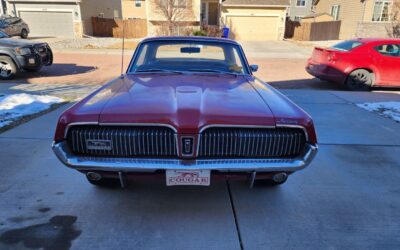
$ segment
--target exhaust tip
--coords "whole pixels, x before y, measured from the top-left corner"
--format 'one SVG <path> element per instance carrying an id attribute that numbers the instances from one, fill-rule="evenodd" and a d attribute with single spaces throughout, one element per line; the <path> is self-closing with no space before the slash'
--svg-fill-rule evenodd
<path id="1" fill-rule="evenodd" d="M 272 179 L 273 179 L 274 182 L 278 183 L 282 183 L 286 181 L 288 177 L 289 176 L 285 173 L 278 173 L 274 175 Z"/>
<path id="2" fill-rule="evenodd" d="M 93 181 L 98 181 L 102 179 L 102 177 L 99 173 L 93 172 L 89 172 L 85 175 L 87 175 L 87 178 Z"/>

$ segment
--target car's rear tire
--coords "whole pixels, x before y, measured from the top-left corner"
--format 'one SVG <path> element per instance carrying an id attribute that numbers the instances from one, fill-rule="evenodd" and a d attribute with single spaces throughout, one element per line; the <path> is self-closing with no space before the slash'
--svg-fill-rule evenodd
<path id="1" fill-rule="evenodd" d="M 350 73 L 346 80 L 345 85 L 346 88 L 350 90 L 357 91 L 368 91 L 371 87 L 373 85 L 374 79 L 374 74 L 364 69 L 357 69 Z"/>
<path id="2" fill-rule="evenodd" d="M 6 56 L 0 56 L 0 79 L 4 80 L 8 80 L 13 79 L 16 75 L 18 71 L 18 69 L 16 65 L 12 59 L 10 57 Z"/>
<path id="3" fill-rule="evenodd" d="M 22 29 L 21 32 L 20 37 L 24 39 L 26 39 L 27 38 L 29 33 L 28 32 L 26 29 Z"/>
<path id="4" fill-rule="evenodd" d="M 94 180 L 87 177 L 87 179 L 89 183 L 98 187 L 109 188 L 115 188 L 120 186 L 120 183 L 118 179 L 110 178 L 102 178 L 99 180 Z"/>

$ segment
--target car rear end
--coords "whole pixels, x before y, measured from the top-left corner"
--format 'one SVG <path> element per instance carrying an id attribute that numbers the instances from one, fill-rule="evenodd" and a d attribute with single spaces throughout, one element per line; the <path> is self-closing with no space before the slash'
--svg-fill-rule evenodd
<path id="1" fill-rule="evenodd" d="M 349 40 L 337 44 L 331 47 L 325 48 L 319 47 L 315 47 L 312 54 L 311 58 L 309 58 L 307 63 L 306 70 L 309 74 L 323 80 L 331 81 L 339 83 L 343 83 L 347 76 L 346 68 L 347 68 L 349 64 L 348 60 L 351 54 L 354 53 L 354 50 L 363 44 L 359 41 L 355 40 Z"/>

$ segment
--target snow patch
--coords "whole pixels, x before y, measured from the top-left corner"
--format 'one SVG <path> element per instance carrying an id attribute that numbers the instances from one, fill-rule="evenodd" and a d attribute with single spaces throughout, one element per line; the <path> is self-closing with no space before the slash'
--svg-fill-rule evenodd
<path id="1" fill-rule="evenodd" d="M 49 109 L 51 105 L 63 102 L 64 100 L 60 98 L 52 96 L 44 95 L 32 95 L 23 93 L 21 94 L 14 94 L 4 95 L 0 94 L 0 128 L 10 124 L 15 121 L 25 116 L 31 115 Z"/>
<path id="2" fill-rule="evenodd" d="M 357 106 L 364 109 L 369 111 L 378 113 L 383 116 L 390 118 L 398 122 L 400 122 L 400 102 L 379 102 L 375 103 L 369 103 L 357 104 Z"/>

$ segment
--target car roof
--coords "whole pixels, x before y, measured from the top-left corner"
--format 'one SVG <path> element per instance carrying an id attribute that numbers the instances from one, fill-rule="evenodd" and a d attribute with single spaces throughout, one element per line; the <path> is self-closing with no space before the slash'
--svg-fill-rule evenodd
<path id="1" fill-rule="evenodd" d="M 393 43 L 400 43 L 400 39 L 396 38 L 359 38 L 354 40 L 359 41 L 365 44 L 376 44 Z"/>
<path id="2" fill-rule="evenodd" d="M 230 39 L 224 38 L 211 37 L 193 36 L 161 36 L 157 37 L 152 37 L 143 39 L 141 42 L 161 41 L 198 41 L 215 42 L 219 42 L 228 43 L 236 45 L 240 45 L 235 41 Z"/>

